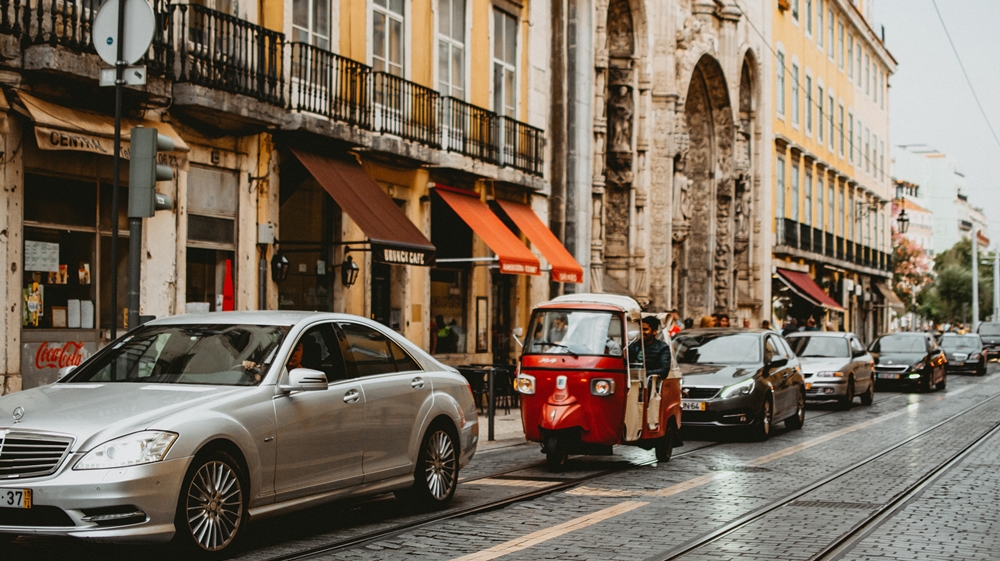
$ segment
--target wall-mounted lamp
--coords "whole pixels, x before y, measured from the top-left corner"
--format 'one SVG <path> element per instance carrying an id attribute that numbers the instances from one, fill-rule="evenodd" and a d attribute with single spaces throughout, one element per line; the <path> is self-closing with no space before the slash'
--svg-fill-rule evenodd
<path id="1" fill-rule="evenodd" d="M 910 220 L 906 212 L 903 208 L 897 218 L 898 227 L 901 234 L 906 234 L 909 226 Z"/>
<path id="2" fill-rule="evenodd" d="M 276 283 L 280 283 L 286 279 L 290 268 L 290 262 L 280 251 L 276 251 L 271 260 L 271 278 Z"/>
<path id="3" fill-rule="evenodd" d="M 357 279 L 360 269 L 356 263 L 353 260 L 352 256 L 347 255 L 344 262 L 341 266 L 341 278 L 343 286 L 348 287 L 348 288 L 354 285 Z"/>
<path id="4" fill-rule="evenodd" d="M 888 201 L 881 201 L 875 200 L 870 202 L 858 201 L 856 203 L 855 221 L 859 222 L 873 212 L 877 212 L 883 208 Z"/>

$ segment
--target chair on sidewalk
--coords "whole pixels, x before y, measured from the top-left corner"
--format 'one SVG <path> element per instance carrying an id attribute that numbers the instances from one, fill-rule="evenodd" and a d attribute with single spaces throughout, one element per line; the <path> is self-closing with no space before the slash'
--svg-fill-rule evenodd
<path id="1" fill-rule="evenodd" d="M 456 367 L 462 375 L 469 382 L 476 406 L 481 414 L 484 408 L 483 404 L 484 400 L 484 396 L 487 392 L 486 381 L 486 370 L 470 365 L 465 365 Z"/>

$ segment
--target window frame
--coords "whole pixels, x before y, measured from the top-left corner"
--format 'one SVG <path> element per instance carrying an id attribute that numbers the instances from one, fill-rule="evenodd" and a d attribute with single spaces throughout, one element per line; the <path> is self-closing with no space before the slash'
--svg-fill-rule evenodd
<path id="1" fill-rule="evenodd" d="M 780 48 L 777 52 L 776 77 L 776 92 L 777 96 L 776 105 L 776 111 L 779 118 L 783 120 L 785 113 L 786 96 L 785 85 L 785 54 Z"/>
<path id="2" fill-rule="evenodd" d="M 468 90 L 467 53 L 468 23 L 468 0 L 438 0 L 436 6 L 439 13 L 443 4 L 447 3 L 450 11 L 449 16 L 450 33 L 454 31 L 455 3 L 461 3 L 463 23 L 461 28 L 462 36 L 460 41 L 449 33 L 443 33 L 440 23 L 441 13 L 436 14 L 435 23 L 437 30 L 437 41 L 438 57 L 436 62 L 438 91 L 443 96 L 451 97 L 462 100 L 466 99 Z M 462 84 L 457 87 L 454 83 L 454 50 L 461 50 L 461 72 Z M 448 48 L 448 69 L 441 69 L 441 48 Z M 447 73 L 447 81 L 441 78 Z M 460 95 L 455 95 L 457 90 Z M 447 91 L 444 90 L 447 84 Z"/>
<path id="3" fill-rule="evenodd" d="M 297 40 L 295 32 L 299 31 L 305 34 L 307 39 L 305 43 L 324 50 L 332 51 L 333 33 L 333 0 L 292 0 L 291 35 L 292 41 L 302 42 Z M 315 22 L 315 5 L 322 2 L 327 4 L 327 35 L 324 37 L 315 31 L 316 27 Z M 307 27 L 303 28 L 295 23 L 295 4 L 298 2 L 304 2 L 308 4 L 308 20 Z M 326 40 L 326 46 L 318 45 L 315 40 L 317 36 Z"/>
<path id="4" fill-rule="evenodd" d="M 793 59 L 791 70 L 791 90 L 792 94 L 791 113 L 791 122 L 793 127 L 797 128 L 800 122 L 799 109 L 799 83 L 799 66 Z"/>
<path id="5" fill-rule="evenodd" d="M 491 92 L 494 113 L 502 117 L 517 119 L 520 100 L 519 95 L 519 81 L 518 64 L 520 45 L 518 38 L 520 22 L 518 16 L 504 10 L 493 4 L 493 24 L 490 28 L 492 36 L 490 48 Z M 496 58 L 496 41 L 503 38 L 496 37 L 497 17 L 510 18 L 504 20 L 503 35 L 506 36 L 506 25 L 509 20 L 514 27 L 514 36 L 513 63 L 505 60 Z M 504 86 L 507 76 L 506 72 L 513 73 L 513 106 L 509 108 L 511 114 L 507 114 L 508 109 L 505 98 L 506 89 L 501 90 L 499 97 L 497 93 L 496 72 L 499 63 L 504 72 L 500 86 Z M 496 107 L 498 99 L 504 103 L 503 107 Z M 506 44 L 502 50 L 506 53 Z"/>
<path id="6" fill-rule="evenodd" d="M 407 31 L 406 6 L 406 0 L 402 0 L 403 13 L 392 11 L 389 7 L 391 0 L 386 0 L 386 6 L 380 6 L 375 0 L 371 4 L 371 25 L 369 37 L 371 44 L 371 67 L 375 69 L 378 58 L 375 53 L 375 18 L 378 13 L 386 19 L 384 50 L 385 56 L 382 62 L 384 67 L 381 71 L 405 79 L 407 67 L 406 60 L 407 53 L 406 44 Z M 398 65 L 391 61 L 392 26 L 389 24 L 392 20 L 399 22 L 400 36 L 399 40 L 400 46 L 400 59 Z M 393 67 L 398 67 L 398 75 L 392 71 Z"/>

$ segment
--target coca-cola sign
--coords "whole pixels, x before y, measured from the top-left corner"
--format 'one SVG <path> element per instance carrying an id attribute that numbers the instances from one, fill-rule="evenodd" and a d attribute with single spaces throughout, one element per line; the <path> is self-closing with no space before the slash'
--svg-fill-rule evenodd
<path id="1" fill-rule="evenodd" d="M 85 357 L 83 349 L 85 343 L 81 342 L 73 342 L 57 343 L 51 344 L 47 342 L 42 342 L 35 355 L 35 366 L 38 370 L 49 368 L 62 368 L 68 366 L 79 366 Z"/>

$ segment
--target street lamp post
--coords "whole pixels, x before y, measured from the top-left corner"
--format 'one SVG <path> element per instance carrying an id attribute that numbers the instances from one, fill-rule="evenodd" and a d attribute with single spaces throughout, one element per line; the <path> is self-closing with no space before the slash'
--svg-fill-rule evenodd
<path id="1" fill-rule="evenodd" d="M 994 251 L 993 276 L 993 310 L 992 321 L 995 322 L 1000 321 L 1000 248 L 995 248 Z"/>
<path id="2" fill-rule="evenodd" d="M 977 226 L 974 222 L 972 229 L 972 313 L 971 332 L 976 333 L 979 320 L 979 298 L 978 275 L 978 241 Z"/>

